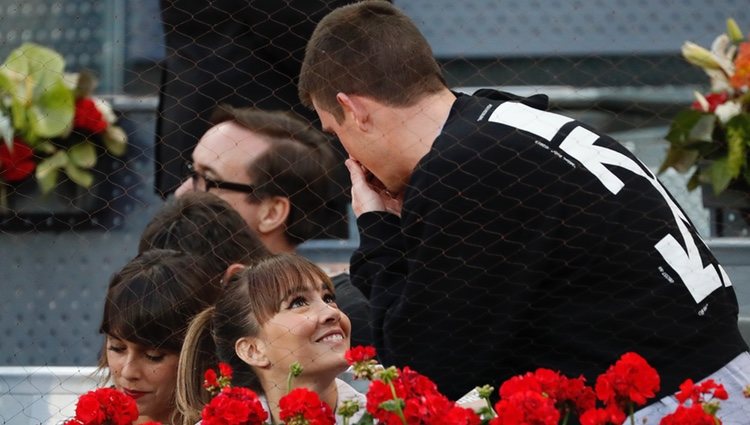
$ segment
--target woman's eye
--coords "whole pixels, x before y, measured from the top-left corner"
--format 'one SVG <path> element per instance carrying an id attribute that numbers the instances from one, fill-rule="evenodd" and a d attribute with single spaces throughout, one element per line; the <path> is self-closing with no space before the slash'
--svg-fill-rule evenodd
<path id="1" fill-rule="evenodd" d="M 160 353 L 146 353 L 145 355 L 148 360 L 154 362 L 159 362 L 163 360 L 165 356 L 164 354 Z"/>
<path id="2" fill-rule="evenodd" d="M 106 348 L 110 351 L 117 353 L 122 353 L 126 350 L 125 347 L 113 345 L 110 345 Z"/>
<path id="3" fill-rule="evenodd" d="M 289 303 L 289 308 L 298 308 L 303 306 L 307 306 L 308 302 L 306 298 L 301 296 L 300 296 L 293 298 Z"/>
<path id="4" fill-rule="evenodd" d="M 336 301 L 336 297 L 335 295 L 331 293 L 328 293 L 323 295 L 323 300 L 327 303 L 335 303 Z"/>

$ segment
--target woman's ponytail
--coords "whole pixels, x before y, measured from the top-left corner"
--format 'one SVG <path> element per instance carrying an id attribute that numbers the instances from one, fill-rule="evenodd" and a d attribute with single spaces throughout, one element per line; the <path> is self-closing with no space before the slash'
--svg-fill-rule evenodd
<path id="1" fill-rule="evenodd" d="M 200 420 L 203 407 L 210 401 L 211 396 L 203 387 L 203 373 L 209 368 L 215 368 L 218 363 L 216 355 L 216 347 L 212 335 L 212 320 L 215 309 L 212 305 L 195 316 L 190 322 L 180 354 L 176 384 L 176 401 L 177 407 L 176 412 L 182 416 L 182 425 L 193 425 Z"/>

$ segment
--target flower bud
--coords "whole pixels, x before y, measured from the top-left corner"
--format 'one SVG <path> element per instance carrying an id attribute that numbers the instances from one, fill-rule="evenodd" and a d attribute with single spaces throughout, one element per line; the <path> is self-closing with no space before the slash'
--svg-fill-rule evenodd
<path id="1" fill-rule="evenodd" d="M 708 50 L 692 42 L 685 42 L 682 47 L 682 54 L 685 59 L 692 64 L 707 69 L 721 69 L 721 67 L 712 53 Z"/>
<path id="2" fill-rule="evenodd" d="M 733 43 L 737 43 L 742 42 L 744 37 L 739 27 L 736 22 L 732 17 L 727 20 L 727 34 L 729 38 Z"/>

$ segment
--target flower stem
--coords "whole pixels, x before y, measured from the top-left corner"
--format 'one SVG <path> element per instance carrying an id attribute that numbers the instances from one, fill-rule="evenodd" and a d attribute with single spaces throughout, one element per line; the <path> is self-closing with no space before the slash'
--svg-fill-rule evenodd
<path id="1" fill-rule="evenodd" d="M 635 425 L 634 410 L 634 405 L 631 401 L 629 404 L 630 421 L 631 425 Z"/>
<path id="2" fill-rule="evenodd" d="M 567 425 L 570 416 L 570 412 L 571 412 L 569 408 L 565 408 L 565 415 L 561 425 Z"/>
<path id="3" fill-rule="evenodd" d="M 400 404 L 397 404 L 397 414 L 401 420 L 403 424 L 404 425 L 408 425 L 401 407 Z M 393 398 L 394 402 L 395 401 L 399 398 L 398 397 L 396 393 L 395 387 L 392 381 L 390 381 L 389 384 Z"/>

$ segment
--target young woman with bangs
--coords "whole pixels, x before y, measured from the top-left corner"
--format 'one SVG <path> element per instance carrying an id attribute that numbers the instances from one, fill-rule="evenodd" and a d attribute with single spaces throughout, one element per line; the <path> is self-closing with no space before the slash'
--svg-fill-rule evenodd
<path id="1" fill-rule="evenodd" d="M 104 351 L 101 355 L 99 365 L 107 371 L 107 382 L 136 400 L 140 416 L 136 424 L 157 420 L 163 424 L 182 424 L 183 418 L 175 407 L 175 390 L 179 357 L 188 324 L 193 316 L 213 304 L 218 292 L 216 284 L 210 284 L 194 256 L 177 251 L 156 249 L 144 252 L 133 259 L 111 278 L 105 301 L 100 331 L 106 337 Z"/>
<path id="2" fill-rule="evenodd" d="M 303 387 L 316 392 L 335 412 L 342 401 L 354 399 L 365 405 L 364 396 L 336 377 L 348 367 L 344 356 L 350 345 L 351 327 L 349 319 L 336 305 L 332 282 L 324 272 L 310 261 L 295 255 L 283 254 L 264 259 L 235 273 L 214 305 L 197 315 L 189 327 L 180 357 L 177 381 L 177 403 L 186 425 L 191 425 L 199 421 L 201 410 L 210 399 L 210 395 L 202 388 L 203 372 L 221 362 L 229 364 L 233 370 L 232 385 L 247 387 L 257 392 L 273 423 L 279 423 L 279 401 L 288 391 L 287 382 L 290 366 L 299 361 L 304 371 L 291 382 L 294 388 Z M 337 424 L 343 420 L 337 416 Z"/>

